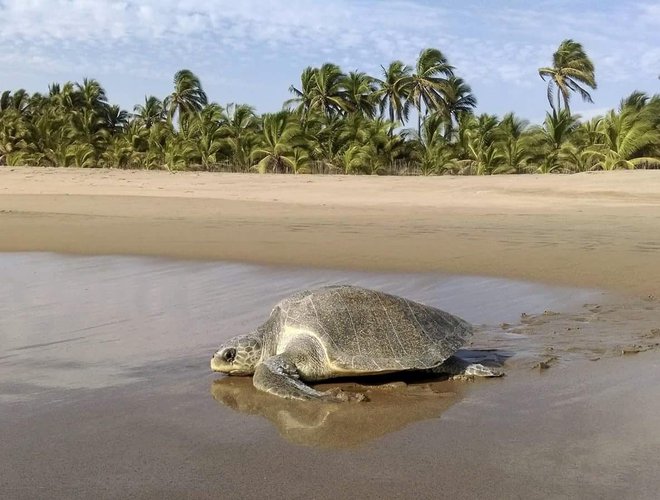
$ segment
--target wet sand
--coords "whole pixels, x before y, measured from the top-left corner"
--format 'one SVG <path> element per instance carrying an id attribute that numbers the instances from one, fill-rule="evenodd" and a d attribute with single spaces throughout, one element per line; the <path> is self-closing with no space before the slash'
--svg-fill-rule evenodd
<path id="1" fill-rule="evenodd" d="M 488 178 L 404 178 L 249 176 L 62 169 L 1 169 L 0 174 L 0 252 L 0 272 L 0 496 L 11 498 L 188 498 L 271 497 L 455 498 L 655 498 L 660 485 L 657 473 L 660 364 L 660 172 L 622 172 L 568 176 L 519 176 Z M 506 366 L 506 378 L 473 382 L 403 377 L 331 382 L 369 395 L 369 403 L 353 405 L 302 405 L 273 399 L 254 390 L 249 380 L 210 375 L 209 355 L 222 340 L 255 327 L 278 299 L 300 288 L 340 282 L 360 284 L 399 294 L 454 312 L 477 325 L 476 337 L 459 355 Z M 109 254 L 175 257 L 179 260 L 102 255 Z M 79 256 L 28 251 L 63 252 Z"/>
<path id="2" fill-rule="evenodd" d="M 267 491 L 274 498 L 396 497 L 483 496 L 502 498 L 651 498 L 658 486 L 656 466 L 660 435 L 657 431 L 660 332 L 653 329 L 660 317 L 660 304 L 590 289 L 565 288 L 490 278 L 445 276 L 432 273 L 377 273 L 194 262 L 130 257 L 83 257 L 30 253 L 0 255 L 0 324 L 1 488 L 11 498 L 131 498 L 258 498 Z M 347 390 L 366 392 L 371 400 L 363 404 L 325 405 L 290 403 L 255 391 L 249 379 L 214 376 L 207 369 L 209 355 L 222 340 L 255 327 L 279 298 L 302 287 L 349 282 L 397 293 L 456 312 L 479 326 L 473 342 L 460 352 L 463 357 L 504 361 L 508 374 L 504 379 L 475 381 L 423 380 L 400 376 L 339 382 Z M 630 345 L 650 352 L 623 354 Z M 545 368 L 549 346 L 555 359 Z"/>

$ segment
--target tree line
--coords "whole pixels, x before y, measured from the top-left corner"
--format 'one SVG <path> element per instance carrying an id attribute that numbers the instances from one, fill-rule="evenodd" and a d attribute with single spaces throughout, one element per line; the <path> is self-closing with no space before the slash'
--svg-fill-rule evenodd
<path id="1" fill-rule="evenodd" d="M 5 91 L 0 96 L 0 165 L 56 166 L 292 173 L 421 174 L 425 175 L 575 172 L 627 168 L 655 168 L 660 166 L 660 96 L 635 92 L 621 100 L 620 106 L 604 115 L 583 121 L 569 109 L 573 94 L 591 103 L 590 91 L 597 88 L 594 66 L 580 43 L 564 39 L 552 57 L 552 65 L 539 69 L 539 75 L 547 84 L 549 110 L 542 125 L 534 125 L 510 112 L 502 116 L 475 113 L 477 101 L 470 87 L 439 49 L 423 49 L 412 67 L 399 60 L 382 67 L 377 77 L 356 71 L 345 73 L 334 63 L 304 69 L 299 85 L 290 87 L 291 97 L 279 112 L 258 115 L 252 106 L 232 103 L 224 107 L 209 100 L 198 77 L 187 69 L 175 73 L 173 93 L 162 99 L 150 95 L 130 113 L 110 103 L 102 86 L 94 79 L 50 85 L 47 94 Z"/>

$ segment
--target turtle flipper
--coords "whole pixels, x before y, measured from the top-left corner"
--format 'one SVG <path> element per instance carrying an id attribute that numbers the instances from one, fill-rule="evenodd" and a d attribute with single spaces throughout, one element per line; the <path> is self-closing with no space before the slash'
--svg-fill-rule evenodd
<path id="1" fill-rule="evenodd" d="M 253 384 L 258 389 L 283 398 L 301 400 L 313 400 L 331 402 L 361 401 L 366 399 L 364 395 L 349 393 L 336 389 L 327 392 L 317 391 L 300 380 L 300 375 L 298 370 L 287 354 L 282 354 L 269 358 L 257 366 L 253 378 Z"/>
<path id="2" fill-rule="evenodd" d="M 366 399 L 365 395 L 349 393 L 336 389 L 325 392 L 317 391 L 303 382 L 303 380 L 319 380 L 327 378 L 329 374 L 325 371 L 324 361 L 325 355 L 322 347 L 317 338 L 310 335 L 302 335 L 288 343 L 284 352 L 266 359 L 257 366 L 253 378 L 253 384 L 258 389 L 287 399 L 314 400 L 333 402 L 360 401 Z"/>
<path id="3" fill-rule="evenodd" d="M 285 355 L 279 355 L 270 358 L 259 364 L 256 368 L 253 378 L 253 384 L 258 389 L 283 398 L 303 400 L 323 399 L 325 394 L 312 388 L 301 381 L 297 368 Z"/>
<path id="4" fill-rule="evenodd" d="M 433 373 L 440 373 L 455 376 L 496 377 L 504 376 L 504 371 L 499 368 L 486 366 L 479 363 L 471 363 L 455 356 L 451 356 L 440 365 L 430 370 Z"/>

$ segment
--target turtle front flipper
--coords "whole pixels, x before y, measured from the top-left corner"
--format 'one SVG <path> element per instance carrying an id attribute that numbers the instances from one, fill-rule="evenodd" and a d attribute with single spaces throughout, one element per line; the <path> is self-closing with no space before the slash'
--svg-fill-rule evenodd
<path id="1" fill-rule="evenodd" d="M 287 399 L 314 400 L 333 402 L 360 401 L 367 399 L 363 394 L 348 393 L 337 389 L 325 392 L 318 391 L 304 383 L 304 380 L 320 380 L 331 378 L 333 374 L 327 363 L 325 350 L 315 335 L 299 334 L 289 341 L 281 353 L 264 359 L 256 368 L 253 378 L 253 384 L 258 389 Z"/>
<path id="2" fill-rule="evenodd" d="M 318 399 L 323 399 L 324 393 L 311 388 L 300 380 L 300 376 L 296 367 L 285 355 L 279 355 L 267 359 L 257 366 L 253 378 L 253 384 L 258 389 L 283 398 L 303 400 Z"/>
<path id="3" fill-rule="evenodd" d="M 283 398 L 301 400 L 313 400 L 331 402 L 361 401 L 365 399 L 364 395 L 347 393 L 340 390 L 333 390 L 325 392 L 315 390 L 300 380 L 300 372 L 287 354 L 283 354 L 269 358 L 257 366 L 253 378 L 253 384 L 258 389 Z"/>

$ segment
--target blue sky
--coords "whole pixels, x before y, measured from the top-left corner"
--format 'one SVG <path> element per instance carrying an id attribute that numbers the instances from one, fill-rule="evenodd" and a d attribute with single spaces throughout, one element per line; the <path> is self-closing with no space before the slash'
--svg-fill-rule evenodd
<path id="1" fill-rule="evenodd" d="M 576 98 L 572 108 L 587 117 L 616 106 L 621 98 L 636 89 L 652 93 L 660 93 L 660 2 L 648 0 L 527 1 L 329 0 L 0 0 L 0 64 L 3 68 L 0 89 L 26 88 L 30 92 L 45 91 L 49 82 L 97 78 L 107 90 L 111 101 L 130 109 L 148 93 L 163 97 L 171 91 L 173 73 L 185 67 L 199 75 L 210 98 L 218 103 L 243 102 L 255 105 L 260 112 L 277 110 L 289 95 L 288 86 L 298 83 L 302 68 L 330 61 L 338 64 L 346 71 L 357 69 L 378 76 L 381 66 L 397 58 L 413 65 L 420 50 L 426 47 L 440 48 L 471 86 L 479 101 L 478 111 L 500 114 L 513 111 L 533 121 L 541 120 L 548 105 L 537 69 L 551 63 L 551 54 L 565 37 L 581 42 L 595 63 L 599 88 L 593 94 L 595 104 L 584 104 Z"/>

